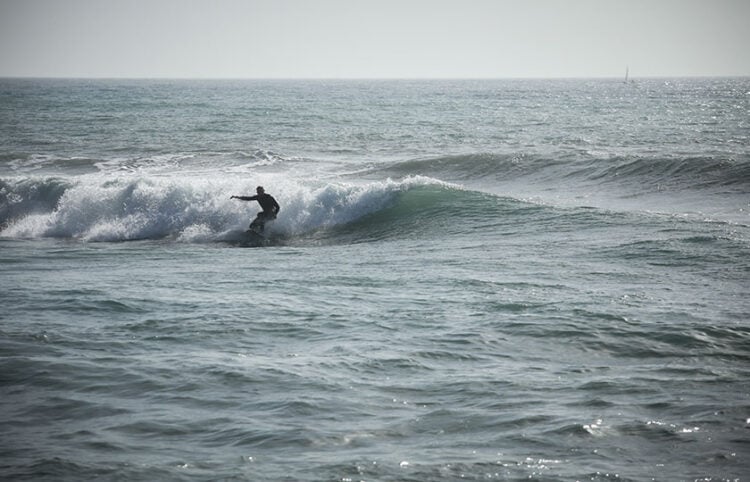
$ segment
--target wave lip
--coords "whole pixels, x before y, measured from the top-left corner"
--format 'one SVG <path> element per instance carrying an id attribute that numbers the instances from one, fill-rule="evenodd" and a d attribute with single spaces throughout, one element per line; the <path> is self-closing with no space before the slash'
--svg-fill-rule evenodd
<path id="1" fill-rule="evenodd" d="M 503 154 L 478 152 L 474 153 L 452 155 L 413 159 L 382 166 L 372 170 L 373 173 L 382 173 L 394 175 L 407 175 L 416 174 L 426 176 L 433 176 L 443 179 L 450 179 L 466 181 L 490 178 L 498 179 L 503 178 L 514 178 L 532 174 L 546 168 L 554 166 L 557 162 L 549 158 L 520 153 Z"/>

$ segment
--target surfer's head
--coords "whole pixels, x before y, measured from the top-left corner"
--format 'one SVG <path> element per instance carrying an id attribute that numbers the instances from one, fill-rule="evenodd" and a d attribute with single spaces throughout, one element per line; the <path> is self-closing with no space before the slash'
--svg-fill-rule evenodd
<path id="1" fill-rule="evenodd" d="M 261 186 L 257 186 L 256 191 L 259 194 L 263 194 L 264 192 L 264 188 Z"/>

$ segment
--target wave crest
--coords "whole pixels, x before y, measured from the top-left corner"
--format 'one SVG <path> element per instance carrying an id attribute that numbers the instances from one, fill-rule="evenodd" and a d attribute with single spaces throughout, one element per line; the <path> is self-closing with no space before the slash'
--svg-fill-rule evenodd
<path id="1" fill-rule="evenodd" d="M 745 189 L 750 183 L 750 159 L 733 159 L 720 156 L 688 157 L 657 157 L 646 155 L 612 156 L 593 155 L 582 152 L 578 155 L 554 153 L 547 155 L 519 153 L 511 154 L 477 153 L 415 159 L 382 166 L 374 172 L 395 175 L 416 174 L 469 182 L 522 180 L 558 184 L 564 180 L 569 183 L 604 184 L 616 183 L 623 186 L 637 186 L 639 190 L 647 186 L 657 189 L 683 190 L 716 188 L 721 189 L 732 188 Z"/>

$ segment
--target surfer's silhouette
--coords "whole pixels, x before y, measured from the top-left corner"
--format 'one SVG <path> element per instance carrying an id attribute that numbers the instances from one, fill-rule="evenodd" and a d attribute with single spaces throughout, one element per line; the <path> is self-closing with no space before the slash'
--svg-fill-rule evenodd
<path id="1" fill-rule="evenodd" d="M 262 209 L 257 215 L 250 225 L 249 229 L 258 233 L 263 232 L 266 222 L 272 220 L 276 219 L 280 207 L 276 200 L 270 195 L 265 193 L 264 189 L 261 185 L 256 188 L 257 195 L 253 196 L 231 196 L 231 199 L 238 199 L 244 201 L 258 201 Z"/>

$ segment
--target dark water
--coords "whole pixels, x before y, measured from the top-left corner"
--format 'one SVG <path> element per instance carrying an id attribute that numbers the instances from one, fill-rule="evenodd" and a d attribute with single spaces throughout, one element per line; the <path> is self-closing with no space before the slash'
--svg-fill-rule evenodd
<path id="1" fill-rule="evenodd" d="M 390 82 L 0 80 L 0 384 L 2 388 L 0 474 L 8 480 L 743 480 L 747 476 L 750 409 L 750 256 L 748 122 L 750 83 L 747 79 L 659 79 L 626 84 L 614 81 L 412 81 Z M 234 194 L 251 194 L 262 183 L 283 208 L 262 242 L 250 241 L 243 233 L 257 206 L 228 199 Z"/>

